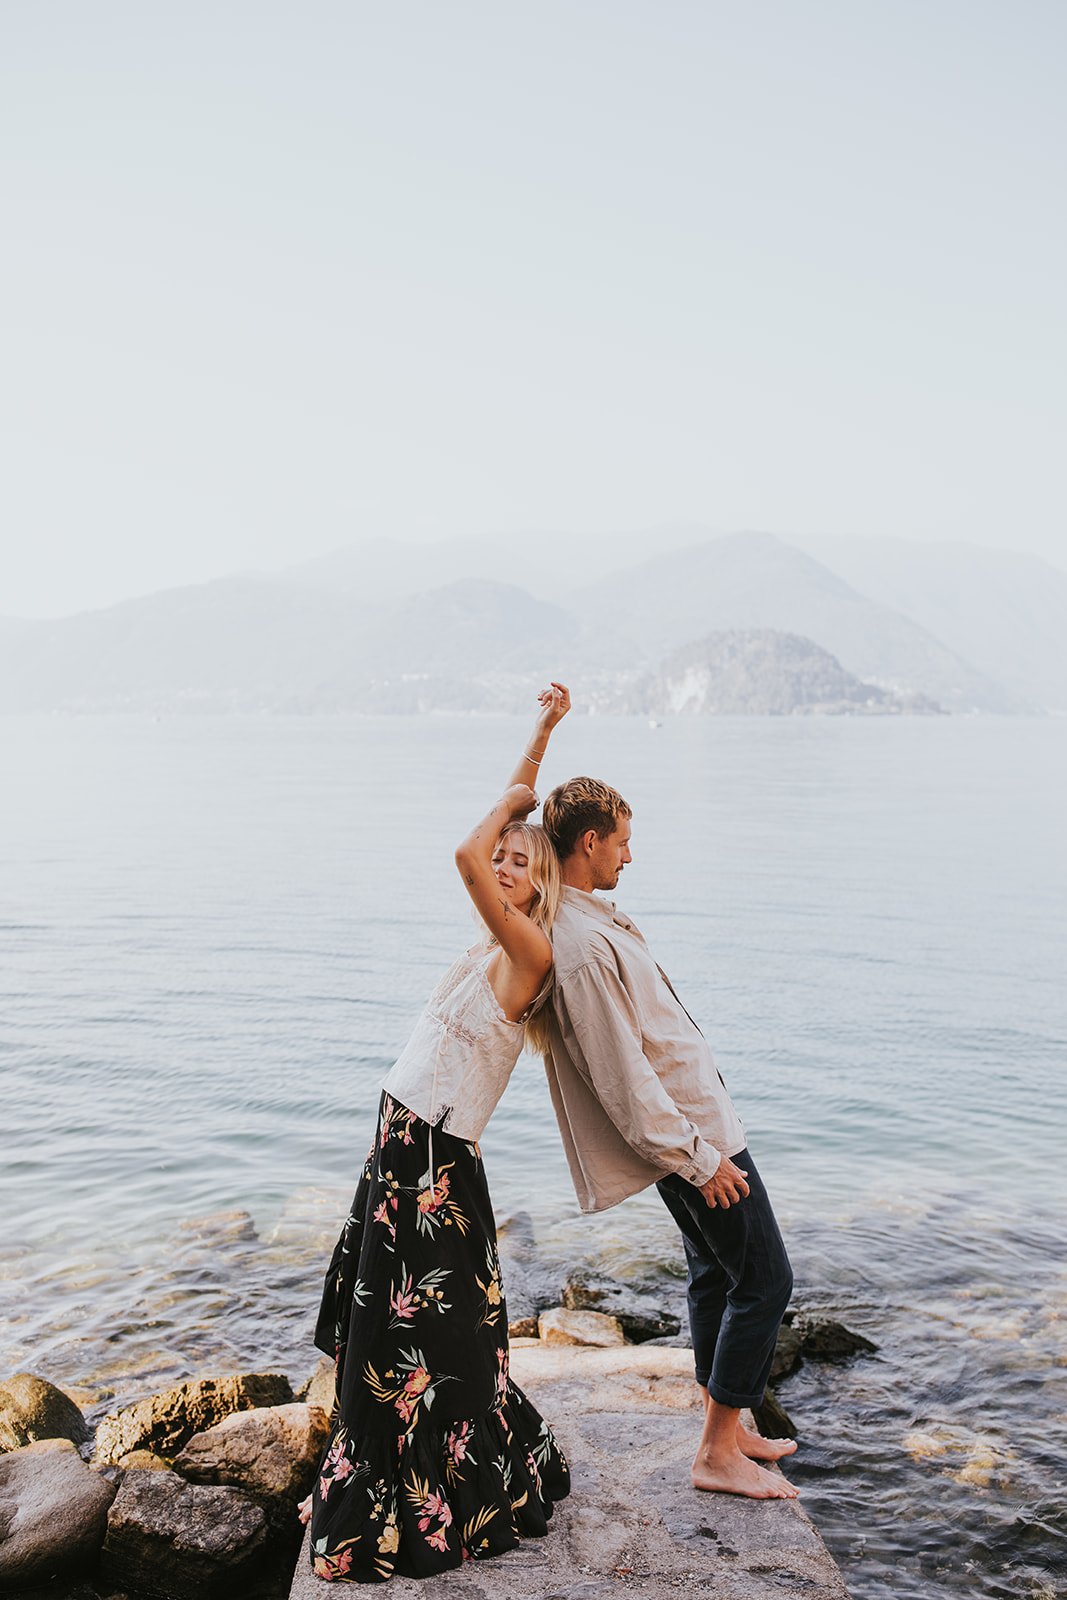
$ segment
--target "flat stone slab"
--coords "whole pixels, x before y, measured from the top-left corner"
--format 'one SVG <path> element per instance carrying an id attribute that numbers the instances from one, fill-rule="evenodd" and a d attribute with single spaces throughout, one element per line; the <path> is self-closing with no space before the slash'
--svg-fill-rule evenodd
<path id="1" fill-rule="evenodd" d="M 526 1540 L 520 1548 L 492 1561 L 468 1564 L 437 1579 L 391 1579 L 389 1600 L 617 1600 L 622 1596 L 658 1600 L 677 1595 L 716 1600 L 850 1600 L 844 1580 L 798 1501 L 761 1502 L 692 1490 L 688 1472 L 703 1416 L 690 1352 L 646 1345 L 609 1348 L 552 1347 L 526 1342 L 512 1348 L 511 1373 L 551 1423 L 572 1464 L 572 1495 L 556 1506 L 547 1538 Z M 311 1575 L 306 1537 L 294 1575 L 290 1600 L 327 1600 L 336 1587 Z"/>

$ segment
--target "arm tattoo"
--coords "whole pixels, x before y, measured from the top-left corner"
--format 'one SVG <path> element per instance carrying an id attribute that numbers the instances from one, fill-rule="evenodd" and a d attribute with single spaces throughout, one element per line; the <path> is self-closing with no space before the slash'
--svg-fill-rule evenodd
<path id="1" fill-rule="evenodd" d="M 475 880 L 473 876 L 468 874 L 465 878 L 466 884 L 470 887 L 474 887 Z"/>
<path id="2" fill-rule="evenodd" d="M 508 915 L 513 913 L 513 911 L 506 899 L 501 899 L 499 902 L 503 908 L 505 921 L 507 920 Z"/>

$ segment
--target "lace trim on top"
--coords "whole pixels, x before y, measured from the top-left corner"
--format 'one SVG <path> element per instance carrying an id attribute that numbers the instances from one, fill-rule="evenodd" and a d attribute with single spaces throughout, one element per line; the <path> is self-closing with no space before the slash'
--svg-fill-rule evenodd
<path id="1" fill-rule="evenodd" d="M 492 1014 L 490 1020 L 512 1029 L 522 1028 L 523 1024 L 507 1018 L 493 990 L 485 967 L 495 951 L 491 949 L 481 953 L 464 952 L 443 977 L 432 994 L 426 1008 L 428 1019 L 462 1043 L 473 1045 L 485 1032 L 484 1002 L 488 1002 Z M 464 978 L 456 976 L 458 971 L 475 974 L 478 987 L 465 996 L 456 997 Z"/>

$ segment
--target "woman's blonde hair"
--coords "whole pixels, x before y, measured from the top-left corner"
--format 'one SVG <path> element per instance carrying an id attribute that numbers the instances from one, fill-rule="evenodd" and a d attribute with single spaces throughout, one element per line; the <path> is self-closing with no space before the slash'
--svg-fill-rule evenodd
<path id="1" fill-rule="evenodd" d="M 496 846 L 513 833 L 522 841 L 527 857 L 527 868 L 534 897 L 526 912 L 532 921 L 549 935 L 562 898 L 563 885 L 557 852 L 545 829 L 539 825 L 523 821 L 512 821 L 502 829 Z M 543 1053 L 548 1043 L 542 1010 L 552 985 L 553 977 L 551 972 L 542 989 L 533 1002 L 525 1021 L 527 1047 Z"/>

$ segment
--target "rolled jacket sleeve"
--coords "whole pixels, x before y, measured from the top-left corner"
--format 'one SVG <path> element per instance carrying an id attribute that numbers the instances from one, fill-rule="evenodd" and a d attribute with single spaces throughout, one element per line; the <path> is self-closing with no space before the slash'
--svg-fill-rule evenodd
<path id="1" fill-rule="evenodd" d="M 588 1074 L 590 1086 L 622 1137 L 646 1161 L 699 1187 L 713 1177 L 722 1157 L 671 1098 L 645 1053 L 637 1011 L 617 969 L 609 958 L 595 957 L 569 974 L 555 1000 L 561 1025 L 573 1034 Z"/>

